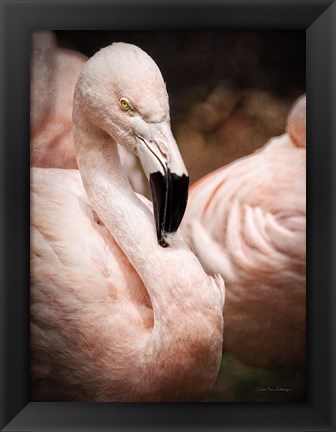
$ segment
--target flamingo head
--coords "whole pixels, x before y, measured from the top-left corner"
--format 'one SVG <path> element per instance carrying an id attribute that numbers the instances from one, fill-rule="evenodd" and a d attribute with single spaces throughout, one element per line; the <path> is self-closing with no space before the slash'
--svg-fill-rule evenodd
<path id="1" fill-rule="evenodd" d="M 114 141 L 121 145 L 134 154 L 139 157 L 151 187 L 157 236 L 159 244 L 164 247 L 168 246 L 168 237 L 178 229 L 186 208 L 188 193 L 189 177 L 178 147 L 171 130 L 167 89 L 159 68 L 149 55 L 139 48 L 133 45 L 124 43 L 114 43 L 97 53 L 87 62 L 82 71 L 78 81 L 75 93 L 74 108 L 80 103 L 80 112 L 85 114 L 93 123 L 112 137 Z"/>

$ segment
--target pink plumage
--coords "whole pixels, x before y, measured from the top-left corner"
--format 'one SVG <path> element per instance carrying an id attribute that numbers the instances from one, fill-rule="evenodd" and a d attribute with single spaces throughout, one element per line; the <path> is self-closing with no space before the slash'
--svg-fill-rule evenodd
<path id="1" fill-rule="evenodd" d="M 212 173 L 197 182 L 191 189 L 187 210 L 183 225 L 184 232 L 193 250 L 209 274 L 221 274 L 226 284 L 226 294 L 224 348 L 248 365 L 274 369 L 291 369 L 301 368 L 305 365 L 306 285 L 306 167 L 305 114 L 306 100 L 303 96 L 294 106 L 289 114 L 286 133 L 279 137 L 272 139 L 260 150 Z"/>

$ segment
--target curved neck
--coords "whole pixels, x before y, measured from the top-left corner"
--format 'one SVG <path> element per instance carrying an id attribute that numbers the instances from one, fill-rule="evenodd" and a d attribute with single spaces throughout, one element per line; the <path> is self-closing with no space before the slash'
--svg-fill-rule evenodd
<path id="1" fill-rule="evenodd" d="M 155 315 L 156 303 L 161 306 L 161 311 L 173 302 L 175 308 L 185 309 L 185 300 L 188 299 L 191 313 L 193 305 L 200 310 L 209 306 L 204 298 L 201 303 L 199 298 L 206 285 L 212 284 L 211 279 L 207 276 L 199 262 L 183 242 L 177 238 L 174 246 L 163 248 L 158 244 L 153 214 L 137 196 L 132 189 L 120 163 L 117 145 L 108 134 L 88 122 L 84 121 L 82 117 L 74 129 L 74 133 L 77 161 L 84 186 L 94 209 L 127 257 L 141 278 L 152 301 Z M 209 301 L 214 301 L 210 294 Z"/>
<path id="2" fill-rule="evenodd" d="M 193 308 L 200 310 L 208 308 L 213 299 L 210 294 L 207 300 L 203 295 L 204 287 L 213 284 L 206 274 L 198 261 L 185 244 L 177 239 L 175 246 L 163 248 L 158 244 L 153 214 L 137 196 L 132 189 L 122 168 L 116 144 L 109 135 L 87 122 L 81 120 L 74 130 L 77 161 L 83 183 L 94 209 L 131 263 L 144 283 L 152 302 L 154 314 L 154 319 L 163 315 L 167 315 L 167 310 L 173 306 L 177 310 L 181 309 L 186 313 L 193 314 Z M 188 302 L 189 310 L 185 310 L 186 301 Z"/>
<path id="3" fill-rule="evenodd" d="M 136 195 L 132 189 L 121 165 L 118 149 L 116 144 L 109 135 L 90 124 L 86 123 L 76 127 L 74 131 L 77 161 L 84 186 L 95 210 L 115 239 L 132 264 L 145 279 L 149 270 L 152 276 L 155 268 L 152 264 L 156 255 L 162 253 L 162 248 L 158 245 L 153 215 Z"/>

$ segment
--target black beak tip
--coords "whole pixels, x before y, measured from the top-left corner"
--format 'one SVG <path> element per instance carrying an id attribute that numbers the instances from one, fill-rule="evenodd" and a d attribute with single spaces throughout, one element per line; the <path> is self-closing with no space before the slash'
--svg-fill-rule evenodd
<path id="1" fill-rule="evenodd" d="M 158 239 L 159 245 L 164 248 L 168 247 L 169 245 L 165 239 L 164 235 L 161 234 Z"/>
<path id="2" fill-rule="evenodd" d="M 179 226 L 185 211 L 187 203 L 188 195 L 189 177 L 184 174 L 180 176 L 170 172 L 169 167 L 163 176 L 159 171 L 150 175 L 150 183 L 153 197 L 154 211 L 157 233 L 158 242 L 160 246 L 165 247 L 169 246 L 165 234 L 168 234 L 176 232 Z"/>

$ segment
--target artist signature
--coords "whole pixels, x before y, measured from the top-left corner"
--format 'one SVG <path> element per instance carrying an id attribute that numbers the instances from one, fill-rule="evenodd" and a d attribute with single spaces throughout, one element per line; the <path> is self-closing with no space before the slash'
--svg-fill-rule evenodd
<path id="1" fill-rule="evenodd" d="M 256 392 L 290 392 L 293 390 L 289 388 L 278 387 L 280 386 L 272 387 L 269 386 L 265 387 L 258 387 L 258 385 L 255 389 Z"/>

